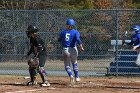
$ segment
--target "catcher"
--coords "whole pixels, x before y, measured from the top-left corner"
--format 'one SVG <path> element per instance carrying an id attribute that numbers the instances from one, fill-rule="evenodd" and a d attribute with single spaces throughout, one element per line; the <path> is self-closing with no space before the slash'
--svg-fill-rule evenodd
<path id="1" fill-rule="evenodd" d="M 30 39 L 30 44 L 31 46 L 29 51 L 26 57 L 30 60 L 28 61 L 29 69 L 29 70 L 31 81 L 28 82 L 27 85 L 33 85 L 37 84 L 35 80 L 36 80 L 37 71 L 39 73 L 43 82 L 42 82 L 41 86 L 50 86 L 50 84 L 47 79 L 47 74 L 45 70 L 44 69 L 45 62 L 47 57 L 46 48 L 45 48 L 43 40 L 40 38 L 37 32 L 38 32 L 38 28 L 34 26 L 30 25 L 29 27 L 28 25 L 28 28 L 26 32 L 27 37 Z M 34 58 L 30 58 L 29 55 L 33 53 L 34 54 Z"/>

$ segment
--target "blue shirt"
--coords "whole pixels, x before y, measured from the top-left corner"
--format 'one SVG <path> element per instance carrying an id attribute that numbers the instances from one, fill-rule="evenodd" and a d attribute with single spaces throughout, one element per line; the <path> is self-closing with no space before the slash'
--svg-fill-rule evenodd
<path id="1" fill-rule="evenodd" d="M 82 43 L 80 39 L 80 35 L 79 31 L 75 30 L 76 29 L 69 30 L 65 30 L 67 29 L 63 30 L 60 34 L 58 41 L 61 42 L 62 42 L 62 46 L 65 47 L 75 47 L 76 45 L 77 42 L 79 45 Z"/>
<path id="2" fill-rule="evenodd" d="M 140 48 L 140 34 L 138 33 L 139 34 L 134 34 L 131 38 L 131 42 L 130 43 L 126 43 L 130 45 L 137 46 L 137 44 Z"/>

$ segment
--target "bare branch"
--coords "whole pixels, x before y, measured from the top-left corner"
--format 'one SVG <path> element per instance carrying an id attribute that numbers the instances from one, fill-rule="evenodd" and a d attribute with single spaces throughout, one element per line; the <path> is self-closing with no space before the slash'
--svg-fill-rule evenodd
<path id="1" fill-rule="evenodd" d="M 27 4 L 26 0 L 24 0 L 24 11 L 26 8 L 26 4 Z"/>
<path id="2" fill-rule="evenodd" d="M 17 11 L 19 7 L 18 0 L 16 2 L 16 9 Z"/>
<path id="3" fill-rule="evenodd" d="M 6 9 L 5 2 L 6 1 L 2 0 L 2 3 L 1 8 Z"/>
<path id="4" fill-rule="evenodd" d="M 14 10 L 13 0 L 12 2 L 11 0 L 11 9 Z"/>

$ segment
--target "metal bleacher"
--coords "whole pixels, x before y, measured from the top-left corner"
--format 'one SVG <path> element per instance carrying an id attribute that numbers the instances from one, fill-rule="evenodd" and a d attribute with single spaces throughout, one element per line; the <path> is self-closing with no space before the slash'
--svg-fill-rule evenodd
<path id="1" fill-rule="evenodd" d="M 115 74 L 120 75 L 139 75 L 140 73 L 140 67 L 137 66 L 135 62 L 137 57 L 137 52 L 136 51 L 128 50 L 119 50 L 117 54 L 117 57 L 115 57 L 113 63 L 112 61 L 107 69 L 107 75 L 117 75 Z"/>

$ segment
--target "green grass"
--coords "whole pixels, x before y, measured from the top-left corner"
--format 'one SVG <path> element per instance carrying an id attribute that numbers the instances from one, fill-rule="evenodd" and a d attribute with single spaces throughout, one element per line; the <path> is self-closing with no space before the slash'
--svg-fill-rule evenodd
<path id="1" fill-rule="evenodd" d="M 86 71 L 105 71 L 108 66 L 109 68 L 110 61 L 102 60 L 81 60 L 79 61 L 78 59 L 79 70 Z M 28 69 L 28 65 L 27 62 L 0 62 L 0 69 L 5 70 L 26 70 Z M 47 70 L 64 70 L 64 65 L 63 61 L 59 60 L 48 60 L 46 63 L 44 68 Z"/>

